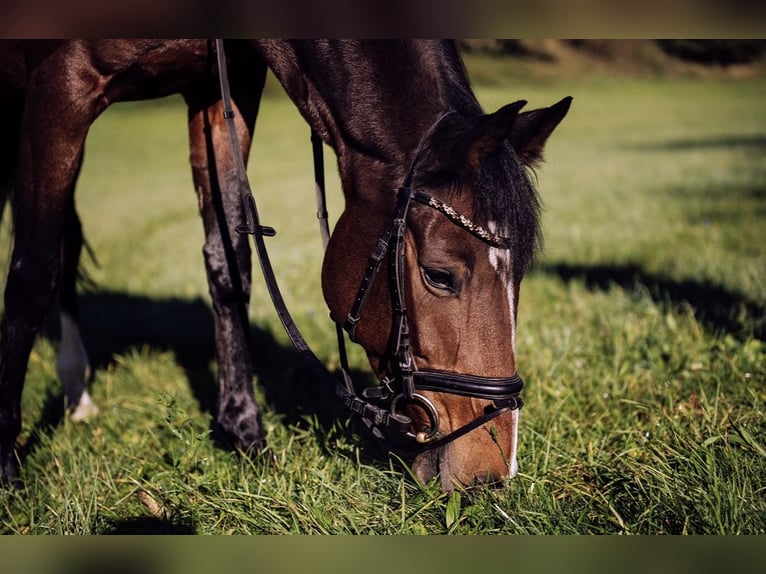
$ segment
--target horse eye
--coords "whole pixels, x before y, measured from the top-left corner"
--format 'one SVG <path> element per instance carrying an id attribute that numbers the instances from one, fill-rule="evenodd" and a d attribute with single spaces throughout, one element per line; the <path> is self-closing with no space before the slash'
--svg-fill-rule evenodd
<path id="1" fill-rule="evenodd" d="M 440 290 L 448 291 L 455 294 L 457 291 L 453 274 L 449 270 L 437 268 L 423 268 L 423 275 L 427 283 L 433 287 Z"/>

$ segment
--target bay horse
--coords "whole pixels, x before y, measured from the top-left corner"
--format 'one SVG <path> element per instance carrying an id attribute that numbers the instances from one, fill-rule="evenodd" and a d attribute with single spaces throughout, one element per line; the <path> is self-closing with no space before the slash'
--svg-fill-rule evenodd
<path id="1" fill-rule="evenodd" d="M 529 267 L 540 238 L 539 201 L 528 171 L 541 160 L 545 142 L 569 109 L 571 97 L 549 107 L 522 113 L 522 100 L 485 115 L 475 97 L 455 43 L 444 41 L 255 40 L 226 42 L 237 140 L 244 159 L 248 155 L 267 68 L 273 72 L 311 128 L 335 153 L 346 204 L 328 243 L 322 269 L 321 286 L 332 317 L 367 353 L 371 367 L 382 383 L 349 402 L 355 412 L 405 424 L 403 450 L 413 454 L 412 469 L 423 483 L 438 475 L 444 490 L 479 481 L 494 481 L 516 474 L 521 380 L 516 372 L 515 333 L 520 281 Z M 7 50 L 24 55 L 14 73 L 24 80 L 16 91 L 20 114 L 16 146 L 13 210 L 15 243 L 6 286 L 0 370 L 0 464 L 4 481 L 15 481 L 19 472 L 13 446 L 20 431 L 20 400 L 30 349 L 60 285 L 62 304 L 62 349 L 74 349 L 76 359 L 57 359 L 72 374 L 65 392 L 76 413 L 93 411 L 84 383 L 87 362 L 79 339 L 73 278 L 83 239 L 74 207 L 74 187 L 89 126 L 110 103 L 182 93 L 189 107 L 190 159 L 206 237 L 203 250 L 214 313 L 219 392 L 216 420 L 243 450 L 258 451 L 264 440 L 259 408 L 253 397 L 253 368 L 247 330 L 251 267 L 248 239 L 234 230 L 246 217 L 227 136 L 213 44 L 204 40 L 72 40 L 57 44 L 12 45 Z"/>

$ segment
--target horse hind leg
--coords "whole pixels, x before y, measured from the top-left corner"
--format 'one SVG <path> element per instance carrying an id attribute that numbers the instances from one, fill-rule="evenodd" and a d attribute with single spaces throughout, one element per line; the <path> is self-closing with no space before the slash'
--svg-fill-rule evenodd
<path id="1" fill-rule="evenodd" d="M 80 220 L 74 206 L 73 192 L 70 192 L 71 200 L 67 210 L 62 247 L 61 260 L 60 312 L 59 316 L 61 331 L 60 342 L 56 360 L 56 370 L 64 391 L 67 406 L 71 420 L 78 422 L 96 416 L 100 410 L 91 398 L 86 387 L 91 375 L 90 361 L 81 334 L 79 324 L 79 309 L 76 290 L 81 253 L 84 239 Z"/>

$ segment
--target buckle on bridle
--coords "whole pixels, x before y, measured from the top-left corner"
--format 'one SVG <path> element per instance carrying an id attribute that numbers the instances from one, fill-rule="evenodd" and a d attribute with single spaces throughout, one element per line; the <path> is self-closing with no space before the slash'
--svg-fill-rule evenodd
<path id="1" fill-rule="evenodd" d="M 384 376 L 380 381 L 380 386 L 365 387 L 362 391 L 362 396 L 367 399 L 386 400 L 394 396 L 395 392 L 393 385 L 396 381 L 396 377 Z"/>

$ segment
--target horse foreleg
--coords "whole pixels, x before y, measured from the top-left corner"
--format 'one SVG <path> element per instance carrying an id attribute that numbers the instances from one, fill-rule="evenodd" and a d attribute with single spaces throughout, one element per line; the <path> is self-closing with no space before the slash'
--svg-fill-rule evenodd
<path id="1" fill-rule="evenodd" d="M 15 441 L 21 430 L 21 397 L 29 356 L 35 340 L 52 305 L 59 277 L 60 259 L 63 225 L 60 214 L 66 199 L 55 188 L 35 185 L 31 187 L 21 186 L 14 201 L 14 219 L 15 239 L 5 292 L 5 314 L 2 326 L 2 358 L 0 362 L 0 464 L 2 468 L 1 480 L 10 481 L 17 477 L 17 463 L 14 452 Z M 47 163 L 44 168 L 37 169 L 38 174 L 47 170 L 50 174 L 60 171 Z M 36 167 L 24 167 L 21 174 L 31 173 Z M 45 177 L 29 177 L 37 183 Z"/>
<path id="2" fill-rule="evenodd" d="M 5 315 L 1 326 L 2 352 L 0 359 L 0 481 L 12 482 L 18 475 L 18 463 L 14 449 L 16 440 L 21 430 L 21 398 L 30 352 L 53 301 L 60 273 L 60 259 L 66 209 L 69 203 L 88 128 L 96 112 L 96 102 L 84 95 L 88 79 L 85 72 L 68 76 L 70 82 L 63 82 L 64 61 L 52 55 L 31 78 L 22 122 L 13 215 L 15 238 L 5 292 Z"/>
<path id="3" fill-rule="evenodd" d="M 82 227 L 74 204 L 73 191 L 70 191 L 71 199 L 67 209 L 61 256 L 60 317 L 61 336 L 56 363 L 56 370 L 63 387 L 70 417 L 74 421 L 81 421 L 96 415 L 100 411 L 87 392 L 86 384 L 90 377 L 91 369 L 89 359 L 81 335 L 79 325 L 79 309 L 76 290 L 83 240 Z"/>
<path id="4" fill-rule="evenodd" d="M 227 186 L 219 187 L 215 162 L 215 150 L 224 149 L 225 139 L 211 146 L 210 121 L 216 110 L 205 109 L 193 115 L 190 122 L 192 149 L 192 166 L 205 233 L 204 258 L 214 314 L 216 351 L 219 389 L 216 419 L 221 428 L 239 447 L 260 449 L 264 439 L 260 417 L 260 411 L 254 399 L 252 360 L 250 350 L 248 312 L 251 268 L 249 248 L 246 237 L 238 236 L 234 230 L 242 214 L 237 197 L 228 197 Z M 199 137 L 200 130 L 207 130 L 207 137 Z"/>
<path id="5" fill-rule="evenodd" d="M 251 283 L 251 259 L 247 236 L 238 234 L 235 230 L 236 226 L 244 221 L 244 212 L 233 172 L 233 166 L 221 103 L 206 105 L 204 99 L 197 100 L 194 95 L 186 94 L 190 112 L 189 119 L 192 170 L 205 232 L 204 258 L 214 314 L 219 393 L 216 416 L 217 424 L 236 445 L 246 450 L 259 450 L 265 444 L 260 410 L 254 398 L 252 358 L 250 348 L 248 309 Z M 241 113 L 237 114 L 240 145 L 246 156 L 249 149 L 257 105 L 253 110 L 240 108 Z M 262 86 L 262 77 L 260 86 L 256 86 L 258 97 Z"/>

